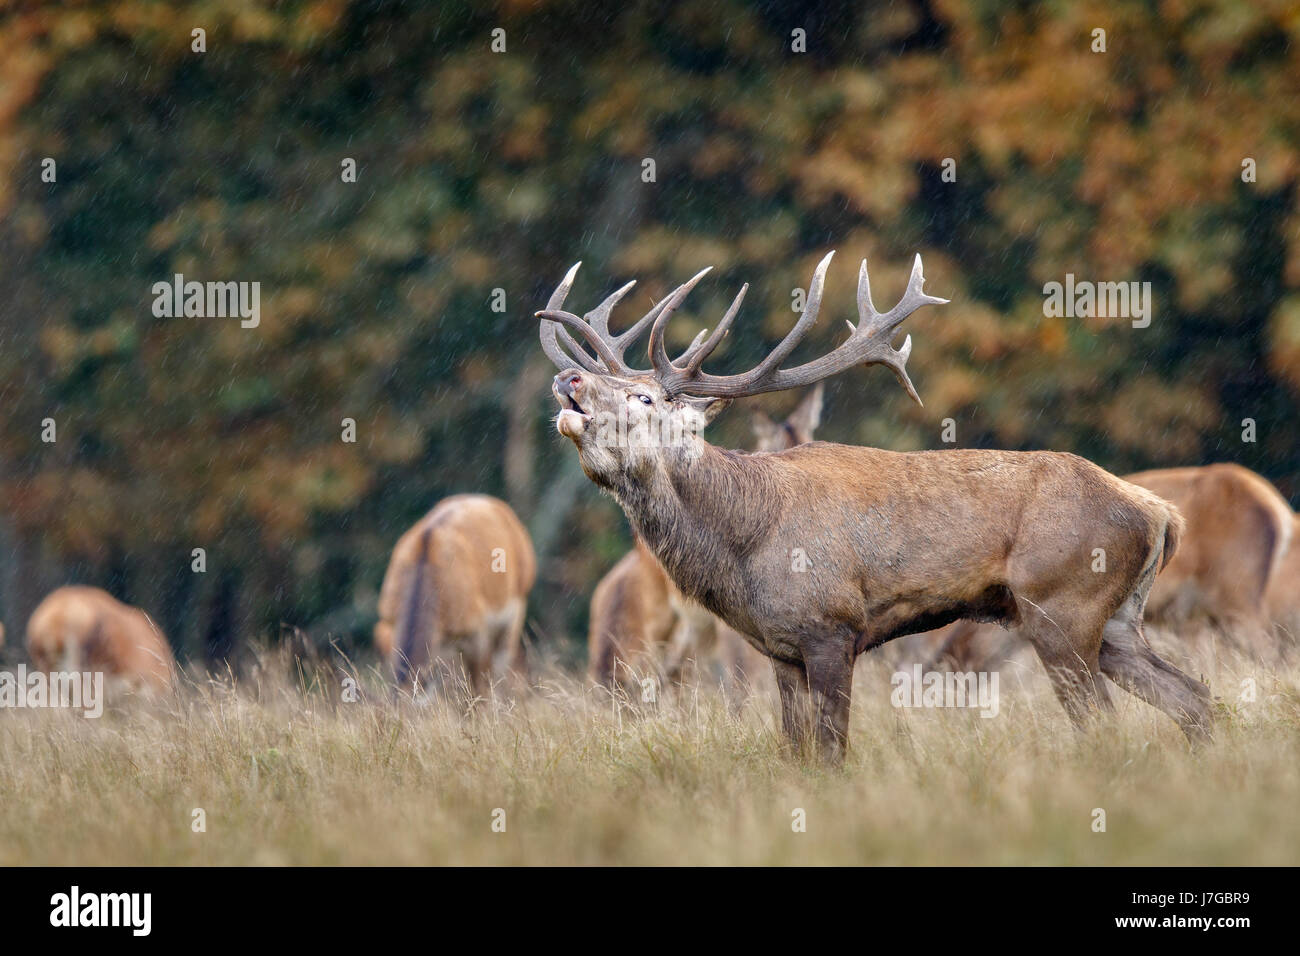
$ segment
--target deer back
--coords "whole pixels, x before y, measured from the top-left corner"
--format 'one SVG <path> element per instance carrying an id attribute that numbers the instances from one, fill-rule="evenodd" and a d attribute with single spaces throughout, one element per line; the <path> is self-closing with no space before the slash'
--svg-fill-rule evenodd
<path id="1" fill-rule="evenodd" d="M 1261 618 L 1265 615 L 1265 595 L 1286 550 L 1292 534 L 1292 513 L 1286 501 L 1267 480 L 1245 468 L 1230 463 L 1206 466 L 1157 470 L 1127 476 L 1127 480 L 1148 489 L 1176 505 L 1187 519 L 1187 533 L 1181 548 L 1153 586 L 1148 603 L 1148 618 L 1154 621 L 1195 616 Z"/>
<path id="2" fill-rule="evenodd" d="M 96 671 L 162 688 L 173 680 L 176 664 L 165 637 L 144 612 L 120 602 L 101 589 L 79 586 L 58 588 L 45 598 L 32 614 L 27 627 L 27 648 L 37 667 L 47 670 L 60 669 L 66 665 L 82 670 Z"/>
<path id="3" fill-rule="evenodd" d="M 516 601 L 525 600 L 536 578 L 536 560 L 531 538 L 508 504 L 487 495 L 456 495 L 443 500 L 400 538 L 393 551 L 381 590 L 375 638 L 377 647 L 386 657 L 392 654 L 407 634 L 422 641 L 477 632 Z"/>

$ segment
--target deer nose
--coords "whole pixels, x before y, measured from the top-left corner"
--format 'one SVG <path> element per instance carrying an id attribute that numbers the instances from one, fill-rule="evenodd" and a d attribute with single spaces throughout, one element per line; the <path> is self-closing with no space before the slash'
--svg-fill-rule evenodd
<path id="1" fill-rule="evenodd" d="M 582 383 L 582 378 L 580 373 L 576 371 L 568 371 L 556 375 L 554 379 L 555 389 L 565 396 L 571 396 Z"/>

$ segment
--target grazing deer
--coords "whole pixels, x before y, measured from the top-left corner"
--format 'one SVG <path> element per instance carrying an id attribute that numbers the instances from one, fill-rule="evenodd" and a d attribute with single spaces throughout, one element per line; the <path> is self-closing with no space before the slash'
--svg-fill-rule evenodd
<path id="1" fill-rule="evenodd" d="M 630 678 L 653 669 L 662 661 L 667 679 L 677 679 L 688 657 L 698 660 L 711 649 L 723 665 L 724 675 L 731 686 L 754 679 L 758 654 L 738 633 L 691 600 L 676 587 L 645 544 L 637 539 L 634 547 L 599 581 L 592 597 L 588 643 L 590 679 L 611 688 L 617 682 L 630 689 Z M 753 422 L 759 452 L 780 451 L 811 440 L 821 418 L 824 390 L 820 382 L 780 425 L 761 412 L 755 412 Z"/>
<path id="2" fill-rule="evenodd" d="M 1243 467 L 1228 462 L 1206 466 L 1153 470 L 1127 476 L 1126 480 L 1146 488 L 1175 504 L 1187 520 L 1187 531 L 1182 548 L 1157 579 L 1148 602 L 1148 618 L 1174 626 L 1199 616 L 1227 630 L 1243 627 L 1259 635 L 1268 631 L 1270 623 L 1265 595 L 1291 540 L 1293 514 L 1286 500 L 1267 479 Z"/>
<path id="3" fill-rule="evenodd" d="M 170 686 L 176 672 L 176 664 L 166 638 L 148 616 L 139 609 L 122 603 L 101 589 L 84 586 L 65 586 L 52 591 L 38 606 L 29 619 L 26 636 L 27 648 L 35 666 L 44 671 L 79 671 L 102 672 L 123 685 L 131 685 L 151 691 L 160 691 Z"/>
<path id="4" fill-rule="evenodd" d="M 1125 480 L 1146 488 L 1175 505 L 1186 519 L 1186 531 L 1176 555 L 1159 574 L 1149 594 L 1144 620 L 1175 629 L 1203 620 L 1245 650 L 1262 659 L 1276 658 L 1282 649 L 1273 637 L 1273 623 L 1286 615 L 1277 596 L 1284 586 L 1271 587 L 1272 582 L 1286 575 L 1279 573 L 1292 540 L 1294 516 L 1287 502 L 1267 479 L 1237 464 L 1221 463 L 1212 465 L 1153 470 L 1126 476 Z M 994 627 L 958 622 L 924 641 L 933 651 L 932 663 L 962 670 L 995 669 L 1017 643 L 1016 636 Z"/>
<path id="5" fill-rule="evenodd" d="M 1191 739 L 1208 735 L 1212 719 L 1209 690 L 1156 656 L 1142 634 L 1142 612 L 1156 573 L 1175 552 L 1184 523 L 1172 505 L 1070 453 L 971 450 L 904 453 L 815 442 L 766 456 L 715 449 L 698 432 L 735 398 L 814 384 L 856 365 L 884 364 L 919 403 L 905 366 L 912 344 L 890 345 L 900 324 L 919 307 L 946 301 L 925 294 L 919 255 L 900 303 L 883 314 L 872 303 L 865 260 L 858 279 L 859 323 L 831 353 L 793 368 L 781 367 L 818 316 L 829 255 L 816 268 L 801 317 L 774 350 L 748 373 L 726 376 L 705 373 L 700 366 L 725 335 L 743 301 L 745 286 L 711 334 L 702 331 L 676 362 L 665 352 L 665 323 L 708 269 L 677 288 L 621 335 L 609 332 L 609 312 L 632 286 L 626 284 L 583 318 L 562 309 L 578 267 L 572 267 L 539 315 L 542 349 L 561 371 L 554 379 L 558 431 L 575 444 L 584 473 L 619 502 L 634 528 L 681 590 L 727 622 L 772 660 L 785 733 L 800 748 L 812 739 L 831 760 L 842 759 L 846 746 L 853 665 L 858 655 L 891 639 L 967 618 L 1017 623 L 1034 646 L 1068 712 L 1077 721 L 1109 701 L 1102 673 L 1174 718 Z M 649 325 L 649 370 L 636 370 L 624 362 L 625 349 Z M 1106 554 L 1106 573 L 1092 572 L 1097 548 Z M 578 332 L 592 352 L 579 345 L 568 330 Z"/>
<path id="6" fill-rule="evenodd" d="M 494 674 L 520 675 L 523 663 L 521 638 L 528 595 L 536 577 L 536 560 L 530 536 L 507 503 L 486 495 L 464 494 L 445 498 L 397 541 L 381 589 L 375 643 L 383 657 L 390 662 L 398 688 L 414 684 L 418 675 L 443 654 L 460 655 L 475 695 L 486 694 Z"/>

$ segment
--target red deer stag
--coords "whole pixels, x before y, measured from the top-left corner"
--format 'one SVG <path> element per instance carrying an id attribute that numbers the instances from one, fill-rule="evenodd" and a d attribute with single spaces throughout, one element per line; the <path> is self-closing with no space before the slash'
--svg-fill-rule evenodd
<path id="1" fill-rule="evenodd" d="M 158 692 L 170 686 L 176 671 L 176 664 L 166 638 L 143 610 L 121 603 L 102 589 L 84 586 L 66 586 L 53 591 L 38 606 L 29 619 L 26 636 L 27 648 L 35 666 L 43 671 L 98 671 L 114 678 L 120 683 Z"/>
<path id="2" fill-rule="evenodd" d="M 919 255 L 900 303 L 883 314 L 872 303 L 865 260 L 858 281 L 859 323 L 832 352 L 794 368 L 781 367 L 818 316 L 830 254 L 816 268 L 801 317 L 781 342 L 752 371 L 728 376 L 705 373 L 700 366 L 730 328 L 748 287 L 743 288 L 711 334 L 701 333 L 676 363 L 665 353 L 665 324 L 707 270 L 677 288 L 626 331 L 615 336 L 608 327 L 609 311 L 631 286 L 627 284 L 582 318 L 562 309 L 578 266 L 573 267 L 539 314 L 541 347 L 561 371 L 554 379 L 558 431 L 575 443 L 584 473 L 619 502 L 634 528 L 680 589 L 739 631 L 772 660 L 785 733 L 800 750 L 813 740 L 821 753 L 838 762 L 846 749 L 853 665 L 858 654 L 892 639 L 968 617 L 1018 623 L 1033 644 L 1069 714 L 1080 723 L 1093 706 L 1109 704 L 1102 673 L 1174 718 L 1190 738 L 1207 737 L 1212 720 L 1209 690 L 1156 656 L 1140 629 L 1146 598 L 1158 570 L 1174 552 L 1184 523 L 1172 505 L 1076 456 L 1064 453 L 957 450 L 903 453 L 817 442 L 766 456 L 715 449 L 698 432 L 735 398 L 810 385 L 857 365 L 884 364 L 913 399 L 920 400 L 905 370 L 911 336 L 896 350 L 890 345 L 900 324 L 919 307 L 946 301 L 925 294 Z M 649 370 L 635 370 L 623 360 L 626 348 L 649 325 Z M 1107 573 L 1090 570 L 1098 547 L 1107 554 Z M 580 346 L 568 330 L 578 333 L 593 352 Z"/>
<path id="3" fill-rule="evenodd" d="M 1186 519 L 1186 530 L 1176 555 L 1159 574 L 1149 594 L 1144 620 L 1176 630 L 1202 620 L 1258 658 L 1275 660 L 1290 641 L 1274 639 L 1273 624 L 1287 616 L 1277 596 L 1283 589 L 1281 568 L 1293 537 L 1293 513 L 1285 499 L 1267 479 L 1237 464 L 1219 463 L 1214 465 L 1152 470 L 1126 476 L 1125 480 L 1150 490 L 1175 505 Z M 962 620 L 920 642 L 933 650 L 932 664 L 965 671 L 994 669 L 1020 644 L 1016 636 L 991 625 L 978 626 Z"/>
<path id="4" fill-rule="evenodd" d="M 527 598 L 535 580 L 536 564 L 531 538 L 507 503 L 486 495 L 466 494 L 445 498 L 397 541 L 378 598 L 380 619 L 375 628 L 375 645 L 392 667 L 397 686 L 406 688 L 442 654 L 460 655 L 474 694 L 485 694 L 495 674 L 518 676 L 522 661 L 521 639 Z"/>
<path id="5" fill-rule="evenodd" d="M 635 545 L 599 582 L 592 596 L 588 644 L 589 656 L 588 675 L 593 681 L 612 687 L 616 682 L 630 689 L 632 677 L 656 668 L 662 661 L 667 679 L 677 679 L 687 658 L 699 659 L 712 650 L 721 661 L 728 684 L 734 685 L 754 679 L 758 654 L 739 634 L 688 598 L 676 587 L 645 544 L 638 539 Z M 753 422 L 759 452 L 776 452 L 810 441 L 822 415 L 823 389 L 820 382 L 781 425 L 757 411 Z"/>

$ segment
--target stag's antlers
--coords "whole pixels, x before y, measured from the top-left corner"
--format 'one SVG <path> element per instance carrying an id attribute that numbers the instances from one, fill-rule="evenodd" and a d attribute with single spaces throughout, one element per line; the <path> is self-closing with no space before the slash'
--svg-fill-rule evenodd
<path id="1" fill-rule="evenodd" d="M 669 318 L 709 269 L 703 270 L 669 294 L 626 331 L 616 336 L 609 332 L 608 321 L 612 308 L 635 284 L 628 282 L 583 318 L 561 309 L 580 263 L 574 265 L 549 299 L 546 310 L 539 311 L 541 344 L 548 357 L 562 370 L 578 366 L 590 372 L 633 376 L 652 375 L 670 394 L 685 393 L 696 396 L 735 398 L 810 385 L 859 364 L 882 364 L 891 369 L 914 401 L 921 401 L 904 368 L 911 351 L 910 334 L 898 350 L 890 344 L 900 324 L 919 307 L 949 301 L 923 293 L 922 259 L 917 254 L 904 297 L 888 313 L 879 313 L 872 302 L 866 260 L 861 263 L 857 297 L 860 322 L 856 327 L 849 321 L 850 338 L 826 355 L 789 370 L 779 368 L 817 319 L 832 251 L 816 267 L 804 310 L 793 328 L 756 368 L 738 375 L 720 376 L 701 372 L 702 363 L 727 333 L 749 288 L 745 284 L 710 336 L 704 329 L 676 361 L 667 356 L 663 336 Z M 652 370 L 634 370 L 623 360 L 626 349 L 647 326 L 651 325 L 648 349 Z M 558 322 L 576 330 L 591 346 L 597 357 L 591 356 Z"/>

